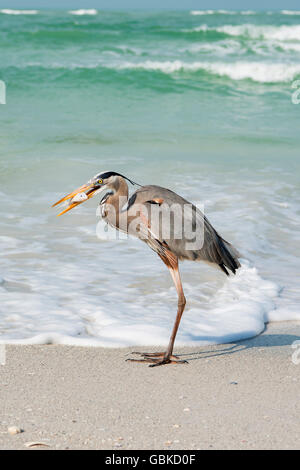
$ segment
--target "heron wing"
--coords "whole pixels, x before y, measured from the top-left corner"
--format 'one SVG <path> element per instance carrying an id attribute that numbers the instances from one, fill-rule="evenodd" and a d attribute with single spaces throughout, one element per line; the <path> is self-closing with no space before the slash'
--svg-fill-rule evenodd
<path id="1" fill-rule="evenodd" d="M 180 259 L 201 260 L 218 265 L 227 275 L 226 266 L 233 272 L 241 266 L 238 260 L 240 255 L 234 247 L 220 236 L 210 223 L 204 214 L 194 205 L 172 191 L 158 186 L 143 186 L 137 190 L 129 200 L 128 209 L 130 214 L 138 207 L 143 207 L 139 238 L 143 239 L 151 248 L 159 254 L 165 255 L 165 251 L 168 250 Z"/>

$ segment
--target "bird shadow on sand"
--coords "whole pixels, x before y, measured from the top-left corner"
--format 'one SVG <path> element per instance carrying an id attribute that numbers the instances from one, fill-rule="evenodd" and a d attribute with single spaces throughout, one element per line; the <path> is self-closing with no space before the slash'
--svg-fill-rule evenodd
<path id="1" fill-rule="evenodd" d="M 174 352 L 177 356 L 190 362 L 190 361 L 239 353 L 248 349 L 259 348 L 274 348 L 287 346 L 292 347 L 292 344 L 298 340 L 300 345 L 300 336 L 291 334 L 269 334 L 265 333 L 258 336 L 243 340 L 222 344 L 203 347 L 200 351 L 182 354 Z M 207 337 L 199 337 L 193 336 L 191 339 L 195 341 L 208 341 L 213 342 L 218 340 L 220 338 L 205 336 Z M 224 343 L 226 343 L 226 338 L 224 338 Z"/>

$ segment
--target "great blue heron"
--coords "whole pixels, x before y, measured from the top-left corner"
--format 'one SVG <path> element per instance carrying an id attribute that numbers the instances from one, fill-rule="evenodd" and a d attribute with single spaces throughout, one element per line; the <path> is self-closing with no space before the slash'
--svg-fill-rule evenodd
<path id="1" fill-rule="evenodd" d="M 69 199 L 69 206 L 58 215 L 61 215 L 85 201 L 99 192 L 103 193 L 100 203 L 102 216 L 107 223 L 116 229 L 126 232 L 139 238 L 158 254 L 169 270 L 176 288 L 178 296 L 178 306 L 177 315 L 166 352 L 158 353 L 134 353 L 142 356 L 138 359 L 128 359 L 133 361 L 150 363 L 150 367 L 171 363 L 182 363 L 186 362 L 173 355 L 173 350 L 175 339 L 179 325 L 186 303 L 179 272 L 178 265 L 179 260 L 205 261 L 214 265 L 228 275 L 228 270 L 235 274 L 236 270 L 240 267 L 238 251 L 229 243 L 221 237 L 198 208 L 170 190 L 155 185 L 141 186 L 128 198 L 128 186 L 126 180 L 133 184 L 137 184 L 125 176 L 113 171 L 107 171 L 98 174 L 87 183 L 72 192 L 54 204 L 55 206 Z M 180 230 L 186 226 L 187 230 Z"/>

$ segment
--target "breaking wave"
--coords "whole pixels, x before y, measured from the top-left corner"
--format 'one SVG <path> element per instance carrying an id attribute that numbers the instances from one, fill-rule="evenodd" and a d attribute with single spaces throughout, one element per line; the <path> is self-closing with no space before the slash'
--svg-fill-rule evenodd
<path id="1" fill-rule="evenodd" d="M 22 10 L 6 9 L 2 9 L 1 8 L 0 13 L 10 15 L 33 15 L 38 14 L 38 10 Z"/>
<path id="2" fill-rule="evenodd" d="M 183 32 L 201 32 L 214 31 L 236 37 L 241 36 L 248 37 L 254 39 L 264 39 L 291 40 L 300 40 L 300 25 L 283 25 L 279 26 L 261 25 L 246 24 L 240 25 L 225 25 L 217 27 L 209 27 L 208 25 L 204 24 L 188 30 L 183 30 Z"/>
<path id="3" fill-rule="evenodd" d="M 300 15 L 300 11 L 286 10 L 282 10 L 281 13 L 285 15 L 296 15 L 296 16 Z"/>
<path id="4" fill-rule="evenodd" d="M 210 15 L 219 14 L 230 15 L 234 15 L 238 14 L 243 15 L 254 15 L 258 13 L 252 10 L 239 11 L 221 10 L 192 10 L 190 13 L 190 14 L 195 16 Z"/>
<path id="5" fill-rule="evenodd" d="M 86 15 L 97 15 L 98 11 L 95 9 L 80 9 L 76 10 L 73 10 L 69 11 L 70 14 L 75 15 L 81 16 Z"/>
<path id="6" fill-rule="evenodd" d="M 190 72 L 205 71 L 209 73 L 221 76 L 226 76 L 234 80 L 239 80 L 250 79 L 256 82 L 265 83 L 277 83 L 290 81 L 300 74 L 300 64 L 293 65 L 293 64 L 278 63 L 246 62 L 225 63 L 195 62 L 189 63 L 178 60 L 174 61 L 148 61 L 137 63 L 127 62 L 116 66 L 120 69 L 140 69 L 154 71 L 160 71 L 169 74 L 182 71 Z"/>

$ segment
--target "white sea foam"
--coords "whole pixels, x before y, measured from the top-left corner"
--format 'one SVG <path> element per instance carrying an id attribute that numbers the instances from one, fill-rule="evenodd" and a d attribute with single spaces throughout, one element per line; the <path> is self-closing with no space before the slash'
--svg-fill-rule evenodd
<path id="1" fill-rule="evenodd" d="M 73 10 L 69 11 L 70 14 L 75 15 L 81 16 L 86 15 L 97 15 L 98 11 L 95 9 L 80 9 L 76 10 Z"/>
<path id="2" fill-rule="evenodd" d="M 272 63 L 268 64 L 259 62 L 237 62 L 233 64 L 206 64 L 205 69 L 210 72 L 223 76 L 227 76 L 234 80 L 250 79 L 256 82 L 265 83 L 273 83 L 288 82 L 300 74 L 300 64 L 294 65 L 281 63 L 276 64 Z"/>
<path id="3" fill-rule="evenodd" d="M 250 10 L 239 11 L 225 10 L 220 9 L 218 10 L 193 10 L 189 13 L 194 16 L 212 15 L 216 14 L 233 15 L 239 15 L 237 14 L 244 15 L 254 15 L 258 13 L 256 11 Z"/>
<path id="4" fill-rule="evenodd" d="M 194 10 L 189 13 L 194 16 L 211 15 L 216 13 L 216 11 L 214 10 Z"/>
<path id="5" fill-rule="evenodd" d="M 203 70 L 216 75 L 226 76 L 234 80 L 250 79 L 257 82 L 266 83 L 286 82 L 291 80 L 300 74 L 300 64 L 271 63 L 253 62 L 246 62 L 241 61 L 233 63 L 209 62 L 194 62 L 190 63 L 179 60 L 173 61 L 149 61 L 137 63 L 129 62 L 118 64 L 116 68 L 125 69 L 140 69 L 158 71 L 169 74 L 182 71 L 191 72 L 195 72 Z"/>
<path id="6" fill-rule="evenodd" d="M 236 11 L 223 10 L 221 9 L 219 10 L 192 10 L 190 13 L 190 14 L 195 16 L 210 15 L 216 14 L 233 15 L 240 13 Z"/>
<path id="7" fill-rule="evenodd" d="M 227 77 L 233 80 L 244 80 L 249 79 L 255 82 L 262 83 L 281 83 L 288 82 L 297 78 L 300 74 L 300 63 L 280 62 L 276 63 L 268 62 L 251 61 L 219 62 L 199 61 L 189 62 L 180 60 L 168 61 L 162 61 L 148 60 L 140 62 L 121 61 L 113 59 L 110 63 L 102 59 L 96 62 L 82 63 L 56 63 L 48 64 L 46 68 L 75 70 L 76 69 L 95 69 L 101 67 L 114 70 L 139 70 L 161 72 L 166 74 L 185 73 L 196 73 L 202 70 L 213 75 Z M 276 45 L 283 50 L 291 50 L 298 51 L 298 45 L 290 44 L 286 46 L 281 43 Z M 221 56 L 233 53 L 234 50 L 220 48 L 216 48 L 215 53 Z M 253 50 L 263 55 L 266 55 L 259 47 L 254 45 Z M 29 66 L 44 66 L 43 63 L 34 62 L 26 65 Z M 206 51 L 203 44 L 198 50 Z M 184 51 L 192 51 L 189 46 Z M 197 50 L 198 46 L 195 46 L 195 53 Z M 206 50 L 209 53 L 209 45 Z M 115 58 L 119 59 L 118 54 Z"/>
<path id="8" fill-rule="evenodd" d="M 42 194 L 37 200 L 24 200 L 16 194 L 14 199 L 2 196 L 4 203 L 0 209 L 0 223 L 1 227 L 0 250 L 2 254 L 0 290 L 0 342 L 31 343 L 55 343 L 106 347 L 156 345 L 164 348 L 168 342 L 177 309 L 177 295 L 169 274 L 160 261 L 147 246 L 137 240 L 103 241 L 96 238 L 94 209 L 89 215 L 88 205 L 72 212 L 69 219 L 56 220 L 55 214 L 45 216 L 45 203 L 57 199 L 59 194 Z M 292 233 L 296 238 L 299 219 L 298 200 L 291 203 L 290 194 L 283 193 L 281 184 L 262 185 L 260 180 L 252 184 L 247 171 L 247 185 L 241 175 L 234 175 L 234 184 L 230 178 L 217 184 L 211 178 L 198 180 L 185 178 L 188 194 L 182 184 L 174 189 L 196 203 L 195 195 L 210 193 L 211 200 L 206 205 L 215 225 L 222 228 L 222 233 L 247 256 L 255 257 L 255 263 L 269 269 L 269 275 L 262 276 L 259 268 L 245 260 L 235 276 L 227 277 L 221 272 L 202 263 L 181 263 L 181 272 L 187 305 L 178 333 L 176 345 L 198 345 L 233 341 L 259 334 L 268 320 L 300 320 L 298 304 L 297 273 L 299 262 L 294 253 Z M 290 242 L 287 246 L 279 223 L 274 225 L 274 210 L 279 220 L 284 219 L 285 235 Z M 23 216 L 14 218 L 11 222 L 3 217 L 7 210 Z M 236 220 L 241 221 L 234 235 L 230 233 Z M 280 280 L 269 279 L 270 272 Z M 287 251 L 281 253 L 280 242 Z M 257 226 L 259 220 L 259 236 Z"/>
<path id="9" fill-rule="evenodd" d="M 263 38 L 267 39 L 288 40 L 300 40 L 300 25 L 282 25 L 277 27 L 273 26 L 260 26 L 254 25 L 248 24 L 250 25 L 237 25 L 233 26 L 225 25 L 217 28 L 218 31 L 227 33 L 228 34 L 236 36 L 242 35 L 246 35 L 252 38 Z"/>
<path id="10" fill-rule="evenodd" d="M 246 36 L 255 39 L 266 39 L 289 40 L 300 40 L 300 25 L 283 25 L 279 26 L 261 25 L 246 24 L 240 25 L 225 25 L 217 27 L 208 27 L 205 23 L 192 29 L 184 30 L 182 31 L 187 32 L 200 32 L 215 31 L 233 36 Z"/>
<path id="11" fill-rule="evenodd" d="M 9 15 L 33 15 L 38 14 L 38 10 L 24 10 L 6 9 L 1 9 L 0 12 L 1 13 Z"/>
<path id="12" fill-rule="evenodd" d="M 282 10 L 281 13 L 285 15 L 296 15 L 296 16 L 300 15 L 300 11 L 288 10 Z"/>
<path id="13" fill-rule="evenodd" d="M 277 48 L 281 49 L 285 51 L 289 51 L 300 52 L 300 42 L 292 42 L 278 41 L 273 43 L 273 46 Z"/>
<path id="14" fill-rule="evenodd" d="M 118 264 L 118 271 L 128 270 L 128 279 L 115 290 L 106 286 L 104 291 L 100 281 L 98 295 L 87 297 L 80 293 L 86 289 L 89 283 L 94 283 L 92 265 L 87 269 L 82 269 L 78 266 L 70 266 L 67 262 L 61 274 L 57 273 L 61 279 L 59 284 L 54 287 L 54 276 L 48 276 L 48 292 L 44 288 L 31 292 L 16 292 L 19 288 L 16 284 L 14 290 L 1 292 L 3 298 L 1 321 L 5 327 L 4 332 L 0 338 L 0 342 L 25 343 L 52 343 L 117 347 L 140 345 L 166 345 L 169 338 L 176 308 L 176 293 L 174 288 L 166 287 L 157 294 L 156 287 L 140 289 L 138 280 L 130 286 L 133 275 L 120 257 Z M 226 279 L 222 285 L 213 292 L 214 285 L 207 286 L 211 291 L 209 301 L 201 295 L 193 298 L 182 321 L 176 345 L 191 345 L 226 342 L 260 334 L 268 317 L 268 312 L 274 310 L 274 301 L 278 294 L 278 288 L 274 283 L 262 279 L 254 268 L 245 263 L 234 278 Z M 185 291 L 188 298 L 192 298 L 193 286 L 186 282 Z M 65 299 L 69 298 L 66 304 L 62 306 L 60 299 L 63 290 L 65 290 Z M 66 287 L 71 281 L 72 287 L 72 296 L 68 296 Z M 146 284 L 150 272 L 144 275 Z M 11 334 L 4 333 L 12 327 Z M 107 287 L 111 292 L 110 296 Z"/>
<path id="15" fill-rule="evenodd" d="M 219 14 L 223 14 L 228 15 L 236 14 L 239 12 L 235 11 L 225 10 L 219 9 L 221 10 L 217 10 L 218 15 Z"/>

